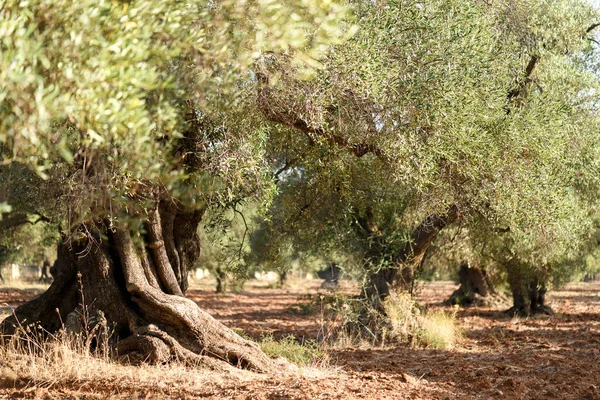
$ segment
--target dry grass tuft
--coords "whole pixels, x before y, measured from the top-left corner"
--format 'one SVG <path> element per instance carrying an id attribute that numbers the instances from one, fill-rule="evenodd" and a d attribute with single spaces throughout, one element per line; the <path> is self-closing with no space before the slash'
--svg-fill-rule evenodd
<path id="1" fill-rule="evenodd" d="M 385 311 L 390 323 L 390 331 L 385 333 L 384 336 L 388 336 L 398 341 L 409 342 L 414 346 L 419 347 L 444 348 L 451 348 L 457 343 L 460 338 L 460 333 L 457 326 L 456 317 L 456 309 L 450 313 L 441 310 L 437 311 L 422 312 L 408 293 L 394 293 L 385 301 L 384 306 Z"/>
<path id="2" fill-rule="evenodd" d="M 392 293 L 385 301 L 383 305 L 386 314 L 389 319 L 390 327 L 390 332 L 384 332 L 384 337 L 388 336 L 398 341 L 405 342 L 413 340 L 416 336 L 416 330 L 418 327 L 418 318 L 420 314 L 420 310 L 416 307 L 416 303 L 408 293 Z"/>
<path id="3" fill-rule="evenodd" d="M 444 311 L 433 311 L 425 314 L 420 320 L 418 335 L 418 341 L 420 345 L 433 348 L 452 348 L 459 340 L 461 336 L 460 332 L 457 327 L 456 316 L 456 312 L 448 313 Z"/>

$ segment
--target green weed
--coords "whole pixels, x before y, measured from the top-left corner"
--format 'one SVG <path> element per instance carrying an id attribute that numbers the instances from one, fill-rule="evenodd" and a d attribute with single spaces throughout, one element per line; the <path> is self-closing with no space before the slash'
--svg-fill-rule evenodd
<path id="1" fill-rule="evenodd" d="M 259 345 L 264 352 L 271 357 L 276 357 L 280 356 L 285 358 L 289 361 L 301 366 L 313 366 L 327 362 L 328 358 L 327 354 L 320 348 L 316 342 L 312 341 L 305 341 L 300 344 L 292 334 L 277 341 L 270 335 L 260 339 Z"/>

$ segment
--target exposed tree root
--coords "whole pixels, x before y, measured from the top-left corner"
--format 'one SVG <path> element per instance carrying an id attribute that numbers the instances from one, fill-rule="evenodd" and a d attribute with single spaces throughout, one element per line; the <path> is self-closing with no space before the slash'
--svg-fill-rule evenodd
<path id="1" fill-rule="evenodd" d="M 504 312 L 511 317 L 527 317 L 537 315 L 544 315 L 551 316 L 555 315 L 554 310 L 549 306 L 545 305 L 533 307 L 525 305 L 521 306 L 513 306 Z"/>

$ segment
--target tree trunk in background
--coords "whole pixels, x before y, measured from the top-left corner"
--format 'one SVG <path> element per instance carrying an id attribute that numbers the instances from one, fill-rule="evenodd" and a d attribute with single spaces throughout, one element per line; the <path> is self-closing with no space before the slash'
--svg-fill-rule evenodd
<path id="1" fill-rule="evenodd" d="M 424 257 L 427 250 L 437 235 L 443 228 L 457 219 L 459 215 L 458 210 L 456 206 L 451 206 L 446 213 L 441 215 L 435 214 L 429 216 L 418 226 L 413 231 L 411 235 L 411 239 L 400 252 L 393 256 L 390 261 L 391 267 L 379 269 L 368 277 L 368 281 L 363 291 L 363 295 L 368 298 L 382 300 L 389 296 L 391 290 L 410 290 L 412 286 L 415 272 Z"/>
<path id="2" fill-rule="evenodd" d="M 469 305 L 487 305 L 486 297 L 495 294 L 494 290 L 487 277 L 485 270 L 478 267 L 470 267 L 467 262 L 462 262 L 458 271 L 460 287 L 456 290 L 455 290 L 446 302 L 452 305 L 458 305 L 462 306 Z"/>
<path id="3" fill-rule="evenodd" d="M 286 284 L 288 280 L 288 271 L 286 270 L 284 271 L 279 271 L 278 274 L 278 286 L 279 288 L 283 288 Z"/>
<path id="4" fill-rule="evenodd" d="M 592 282 L 597 280 L 600 278 L 600 274 L 596 272 L 587 272 L 583 280 L 585 282 Z M 1 276 L 0 278 L 1 280 Z"/>
<path id="5" fill-rule="evenodd" d="M 97 224 L 95 232 L 82 242 L 59 245 L 55 279 L 49 289 L 39 297 L 17 308 L 14 314 L 3 321 L 0 327 L 3 333 L 11 334 L 24 325 L 38 326 L 52 334 L 63 327 L 76 333 L 83 331 L 85 327 L 99 331 L 96 324 L 101 324 L 113 333 L 111 344 L 119 357 L 135 362 L 145 361 L 159 363 L 175 360 L 217 368 L 229 368 L 227 364 L 262 372 L 273 372 L 280 368 L 254 344 L 244 339 L 200 309 L 194 302 L 183 297 L 188 286 L 187 273 L 198 257 L 200 248 L 196 230 L 202 216 L 203 211 L 187 211 L 177 207 L 172 201 L 159 200 L 155 209 L 150 212 L 144 228 L 146 233 L 132 232 L 126 227 L 111 229 L 104 223 Z"/>
<path id="6" fill-rule="evenodd" d="M 333 288 L 338 287 L 340 278 L 342 271 L 340 267 L 335 263 L 328 263 L 326 267 L 322 270 L 317 271 L 317 275 L 319 278 L 324 280 L 321 285 L 321 288 Z"/>
<path id="7" fill-rule="evenodd" d="M 215 270 L 216 286 L 216 293 L 224 293 L 225 291 L 226 278 L 226 274 L 221 267 L 222 266 L 217 266 Z"/>
<path id="8" fill-rule="evenodd" d="M 505 312 L 512 316 L 528 316 L 536 314 L 554 315 L 553 310 L 545 304 L 545 295 L 547 291 L 546 284 L 546 278 L 540 275 L 536 276 L 525 272 L 526 268 L 516 263 L 512 263 L 507 266 L 508 280 L 511 289 L 513 300 L 513 306 Z"/>
<path id="9" fill-rule="evenodd" d="M 46 260 L 44 260 L 41 270 L 41 275 L 39 281 L 42 282 L 51 282 L 52 278 L 50 271 L 50 263 Z"/>
<path id="10" fill-rule="evenodd" d="M 549 306 L 545 304 L 545 297 L 547 290 L 546 283 L 542 281 L 536 279 L 530 283 L 528 294 L 529 292 L 530 308 L 532 313 L 545 314 L 550 315 L 554 314 L 553 310 Z"/>

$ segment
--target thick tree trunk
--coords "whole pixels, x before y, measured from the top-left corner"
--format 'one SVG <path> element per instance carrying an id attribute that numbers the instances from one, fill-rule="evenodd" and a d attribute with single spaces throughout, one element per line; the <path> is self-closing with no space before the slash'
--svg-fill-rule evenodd
<path id="1" fill-rule="evenodd" d="M 202 211 L 187 212 L 178 208 L 168 200 L 161 200 L 156 208 L 149 213 L 144 234 L 130 231 L 126 226 L 112 229 L 103 223 L 96 225 L 95 234 L 78 243 L 62 243 L 59 247 L 55 280 L 49 289 L 39 297 L 17 308 L 14 314 L 3 321 L 0 327 L 4 334 L 10 334 L 26 325 L 35 326 L 50 334 L 62 328 L 76 332 L 91 329 L 101 320 L 112 334 L 111 345 L 119 357 L 135 362 L 161 363 L 175 360 L 217 368 L 229 368 L 227 364 L 262 372 L 277 371 L 277 363 L 262 352 L 257 345 L 244 339 L 200 309 L 194 302 L 182 296 L 187 288 L 187 273 L 199 255 L 199 241 L 196 230 L 202 216 Z"/>
<path id="2" fill-rule="evenodd" d="M 481 306 L 490 304 L 489 298 L 496 294 L 484 270 L 478 267 L 471 266 L 466 262 L 462 262 L 458 271 L 460 287 L 452 293 L 447 302 L 452 305 L 461 305 L 459 306 L 476 305 Z"/>
<path id="3" fill-rule="evenodd" d="M 538 314 L 553 315 L 554 313 L 550 306 L 545 304 L 545 295 L 547 291 L 546 284 L 546 279 L 540 274 L 536 276 L 524 273 L 526 267 L 513 263 L 507 266 L 508 278 L 508 282 L 512 291 L 513 305 L 506 313 L 512 316 L 528 316 Z"/>
<path id="4" fill-rule="evenodd" d="M 451 206 L 445 214 L 433 214 L 429 216 L 418 226 L 413 231 L 411 235 L 411 239 L 399 253 L 395 254 L 389 262 L 390 267 L 380 269 L 373 273 L 368 277 L 368 281 L 363 291 L 363 295 L 368 298 L 373 299 L 377 298 L 380 301 L 388 297 L 392 289 L 397 290 L 410 290 L 414 279 L 414 274 L 424 257 L 427 250 L 437 235 L 443 228 L 457 219 L 459 215 L 458 210 L 456 206 Z M 380 250 L 376 248 L 375 251 Z"/>

